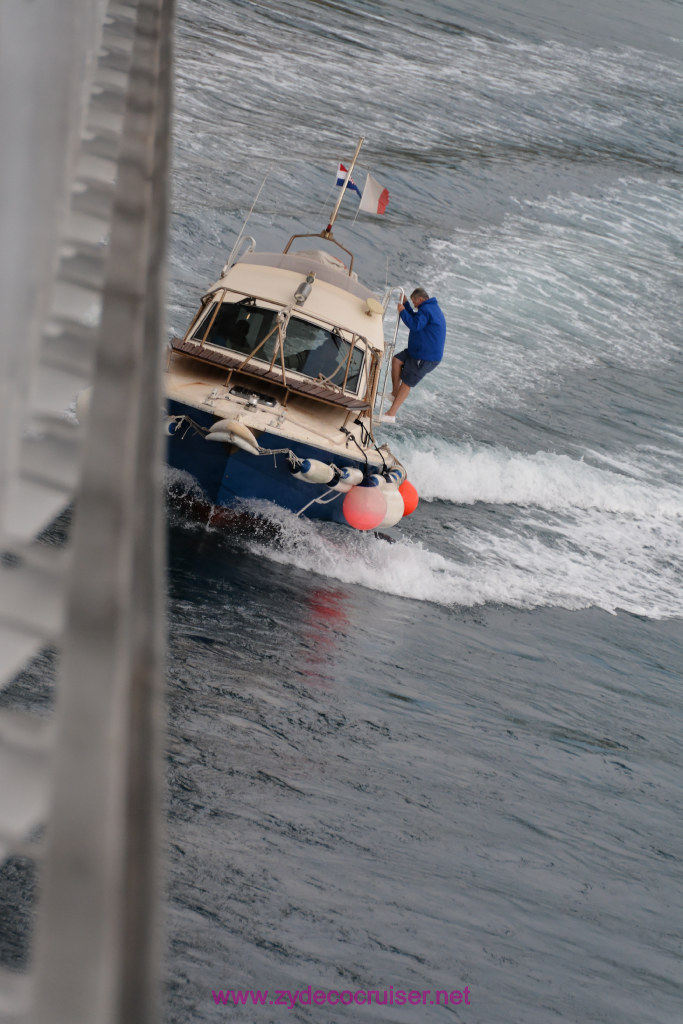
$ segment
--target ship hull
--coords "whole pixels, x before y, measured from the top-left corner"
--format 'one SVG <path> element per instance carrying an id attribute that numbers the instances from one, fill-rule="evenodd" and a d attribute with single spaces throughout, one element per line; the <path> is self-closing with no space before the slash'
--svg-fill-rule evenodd
<path id="1" fill-rule="evenodd" d="M 244 501 L 255 500 L 267 501 L 307 518 L 347 524 L 343 514 L 344 493 L 331 489 L 328 485 L 313 483 L 293 476 L 288 453 L 256 455 L 227 443 L 206 440 L 205 433 L 215 421 L 214 416 L 174 401 L 168 403 L 168 415 L 178 419 L 168 439 L 167 461 L 170 466 L 190 475 L 197 483 L 206 502 L 211 506 L 236 510 Z M 300 460 L 311 459 L 338 466 L 365 469 L 365 462 L 331 452 L 322 448 L 287 438 L 267 430 L 258 437 L 259 446 L 272 450 L 287 448 Z M 198 426 L 199 430 L 190 425 L 190 421 Z M 372 471 L 379 467 L 371 464 Z"/>

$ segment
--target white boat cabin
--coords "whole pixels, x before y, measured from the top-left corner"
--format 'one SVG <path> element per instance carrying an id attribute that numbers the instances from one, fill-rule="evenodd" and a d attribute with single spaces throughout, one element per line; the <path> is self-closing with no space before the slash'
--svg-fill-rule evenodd
<path id="1" fill-rule="evenodd" d="M 227 369 L 229 373 L 257 377 L 285 386 L 286 390 L 363 413 L 373 406 L 384 348 L 383 304 L 373 292 L 359 282 L 350 265 L 323 250 L 288 251 L 288 246 L 283 253 L 248 252 L 232 265 L 224 268 L 221 278 L 203 296 L 201 306 L 183 339 L 173 339 L 172 349 Z"/>

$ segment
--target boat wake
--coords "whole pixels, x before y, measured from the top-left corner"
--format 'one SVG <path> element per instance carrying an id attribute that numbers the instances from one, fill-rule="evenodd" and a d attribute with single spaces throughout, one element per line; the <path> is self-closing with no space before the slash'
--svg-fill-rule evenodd
<path id="1" fill-rule="evenodd" d="M 481 502 L 499 505 L 518 505 L 554 511 L 586 510 L 593 509 L 633 516 L 652 516 L 680 519 L 683 514 L 683 489 L 670 486 L 653 486 L 647 468 L 635 457 L 622 461 L 620 471 L 595 465 L 561 454 L 542 452 L 523 454 L 501 447 L 483 447 L 468 443 L 452 444 L 435 438 L 429 441 L 422 437 L 419 446 L 406 450 L 404 459 L 409 478 L 424 501 L 445 501 L 460 505 Z"/>
<path id="2" fill-rule="evenodd" d="M 251 550 L 262 557 L 347 584 L 359 585 L 394 596 L 452 607 L 502 605 L 528 609 L 539 607 L 598 608 L 614 613 L 621 610 L 651 618 L 682 616 L 683 493 L 670 485 L 657 487 L 641 479 L 548 453 L 522 455 L 502 449 L 446 446 L 410 467 L 410 476 L 422 495 L 421 517 L 395 529 L 393 545 L 370 533 L 359 533 L 305 521 L 276 507 L 258 510 L 278 527 L 276 544 L 248 541 Z"/>

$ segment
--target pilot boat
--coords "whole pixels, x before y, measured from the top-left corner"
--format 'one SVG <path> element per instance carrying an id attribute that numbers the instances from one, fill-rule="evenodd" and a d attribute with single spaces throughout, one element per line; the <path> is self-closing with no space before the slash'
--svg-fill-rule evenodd
<path id="1" fill-rule="evenodd" d="M 358 280 L 352 253 L 336 240 L 331 230 L 355 160 L 354 156 L 328 227 L 319 233 L 292 235 L 281 252 L 260 252 L 251 236 L 240 237 L 218 280 L 207 289 L 184 336 L 171 339 L 165 381 L 168 464 L 194 478 L 210 508 L 237 510 L 263 500 L 305 517 L 336 522 L 362 530 L 393 526 L 414 509 L 415 497 L 404 467 L 385 443 L 378 444 L 375 433 L 392 345 L 385 345 L 384 323 L 392 288 L 381 297 Z"/>

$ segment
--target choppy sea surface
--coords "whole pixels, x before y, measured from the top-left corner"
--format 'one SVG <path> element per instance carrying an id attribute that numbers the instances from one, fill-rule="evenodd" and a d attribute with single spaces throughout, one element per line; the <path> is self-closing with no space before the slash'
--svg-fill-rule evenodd
<path id="1" fill-rule="evenodd" d="M 334 235 L 354 252 L 360 277 L 376 289 L 423 286 L 438 298 L 449 324 L 445 361 L 411 396 L 385 435 L 420 494 L 419 508 L 385 539 L 260 508 L 276 530 L 242 535 L 201 525 L 169 506 L 168 797 L 164 1024 L 322 1022 L 516 1024 L 677 1024 L 683 1017 L 683 833 L 681 800 L 683 711 L 683 360 L 681 352 L 683 13 L 679 0 L 445 2 L 178 0 L 168 334 L 183 331 L 206 285 L 216 279 L 251 209 L 246 228 L 262 249 L 280 250 L 293 232 L 322 230 L 336 198 L 335 172 L 364 135 L 358 179 L 368 170 L 391 192 L 385 216 L 359 214 L 352 194 L 344 200 Z M 275 992 L 427 991 L 420 1004 L 276 1005 Z M 213 991 L 269 991 L 264 1005 L 216 1005 Z M 469 1004 L 437 1005 L 433 993 L 468 989 Z"/>
<path id="2" fill-rule="evenodd" d="M 262 248 L 280 250 L 293 232 L 322 230 L 335 200 L 335 170 L 364 135 L 358 179 L 368 170 L 391 192 L 385 216 L 359 215 L 353 195 L 345 199 L 334 233 L 355 253 L 359 274 L 373 287 L 422 285 L 439 298 L 449 329 L 445 361 L 411 396 L 386 436 L 421 495 L 418 510 L 393 531 L 394 542 L 266 509 L 279 528 L 276 537 L 233 536 L 172 514 L 170 534 L 169 760 L 167 1022 L 466 1022 L 470 1024 L 673 1024 L 683 1018 L 683 837 L 681 797 L 683 554 L 683 363 L 681 355 L 681 205 L 682 13 L 680 2 L 448 2 L 268 3 L 180 0 L 169 311 L 172 331 L 184 329 L 204 285 L 215 278 L 253 205 L 246 229 Z M 429 991 L 420 1005 L 275 1005 L 274 991 L 308 989 L 315 991 Z M 266 1005 L 216 1005 L 212 991 L 269 990 Z M 437 1005 L 432 993 L 468 988 L 469 1005 Z"/>

